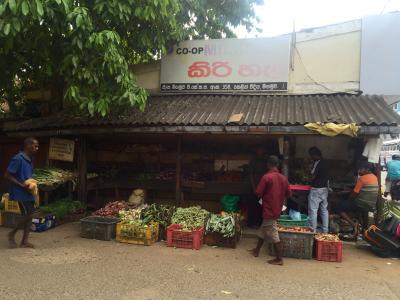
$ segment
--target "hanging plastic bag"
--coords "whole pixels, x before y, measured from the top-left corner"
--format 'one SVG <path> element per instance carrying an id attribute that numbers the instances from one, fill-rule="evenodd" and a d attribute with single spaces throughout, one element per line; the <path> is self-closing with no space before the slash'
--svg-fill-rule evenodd
<path id="1" fill-rule="evenodd" d="M 301 220 L 301 216 L 300 212 L 297 211 L 292 209 L 289 209 L 289 216 L 291 219 L 292 220 L 299 221 Z"/>

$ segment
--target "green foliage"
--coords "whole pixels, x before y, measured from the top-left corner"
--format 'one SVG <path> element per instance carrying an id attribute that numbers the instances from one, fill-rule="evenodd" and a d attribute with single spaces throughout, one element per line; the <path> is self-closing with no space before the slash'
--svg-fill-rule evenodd
<path id="1" fill-rule="evenodd" d="M 43 213 L 50 213 L 55 215 L 57 220 L 61 220 L 62 219 L 69 214 L 72 214 L 86 209 L 85 205 L 82 203 L 78 201 L 67 198 L 63 199 L 60 199 L 46 206 L 41 206 L 39 210 Z"/>
<path id="2" fill-rule="evenodd" d="M 263 1 L 257 0 L 226 0 L 222 1 L 208 0 L 2 0 L 0 4 L 0 97 L 7 99 L 11 106 L 20 99 L 21 90 L 38 87 L 56 87 L 61 90 L 66 100 L 71 101 L 78 110 L 86 114 L 106 116 L 112 110 L 117 112 L 128 107 L 135 106 L 144 109 L 148 93 L 137 84 L 130 65 L 156 59 L 174 44 L 185 39 L 232 37 L 234 27 L 241 25 L 250 30 L 255 20 L 253 6 Z"/>

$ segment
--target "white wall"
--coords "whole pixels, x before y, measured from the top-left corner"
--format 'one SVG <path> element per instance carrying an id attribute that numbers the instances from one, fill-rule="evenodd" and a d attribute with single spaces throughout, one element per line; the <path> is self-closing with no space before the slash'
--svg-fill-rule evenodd
<path id="1" fill-rule="evenodd" d="M 335 25 L 333 25 L 304 32 L 299 32 L 296 37 L 296 46 L 294 50 L 294 67 L 290 74 L 290 87 L 288 92 L 298 94 L 344 92 L 353 92 L 359 90 L 360 49 L 360 40 L 361 36 L 360 25 L 360 21 L 353 21 Z"/>

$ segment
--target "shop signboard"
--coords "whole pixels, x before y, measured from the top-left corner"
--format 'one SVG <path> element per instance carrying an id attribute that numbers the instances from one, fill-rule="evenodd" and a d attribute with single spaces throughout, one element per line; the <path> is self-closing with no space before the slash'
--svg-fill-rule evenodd
<path id="1" fill-rule="evenodd" d="M 162 92 L 224 92 L 245 91 L 250 92 L 265 91 L 285 91 L 288 87 L 290 52 L 290 45 L 291 39 L 290 35 L 270 38 L 236 39 L 196 40 L 182 42 L 175 46 L 170 53 L 162 57 L 161 68 L 160 88 Z"/>
<path id="2" fill-rule="evenodd" d="M 74 156 L 75 142 L 72 140 L 64 139 L 52 138 L 50 139 L 49 154 L 49 159 L 54 160 L 68 161 L 71 162 L 74 160 Z"/>

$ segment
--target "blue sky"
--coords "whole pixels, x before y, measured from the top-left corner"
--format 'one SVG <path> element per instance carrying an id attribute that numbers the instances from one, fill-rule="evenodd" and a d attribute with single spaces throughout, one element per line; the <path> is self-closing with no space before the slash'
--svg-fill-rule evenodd
<path id="1" fill-rule="evenodd" d="M 400 11 L 400 0 L 264 0 L 264 6 L 256 6 L 256 14 L 262 20 L 258 26 L 262 29 L 261 33 L 254 32 L 248 33 L 242 28 L 237 28 L 236 32 L 239 38 L 254 37 L 264 37 L 275 36 L 293 31 L 293 19 L 295 23 L 296 30 L 300 30 L 306 28 L 322 26 L 360 18 L 368 15 L 372 15 L 396 11 Z"/>

